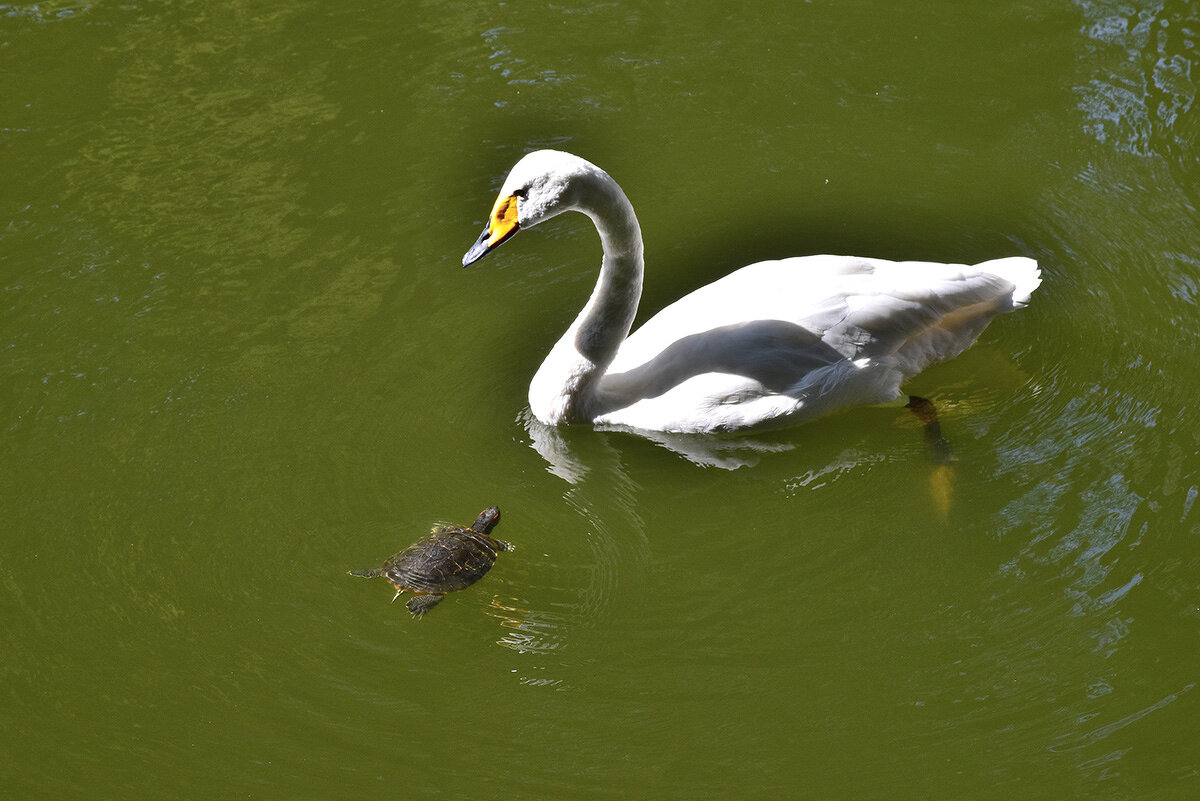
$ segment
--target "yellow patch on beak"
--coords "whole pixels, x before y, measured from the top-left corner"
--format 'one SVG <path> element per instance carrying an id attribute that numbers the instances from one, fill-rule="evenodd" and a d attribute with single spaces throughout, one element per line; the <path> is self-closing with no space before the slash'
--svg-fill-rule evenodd
<path id="1" fill-rule="evenodd" d="M 489 249 L 498 245 L 518 230 L 518 197 L 513 195 L 499 197 L 490 215 L 488 228 L 489 236 L 487 243 Z"/>
<path id="2" fill-rule="evenodd" d="M 462 262 L 464 267 L 471 265 L 516 233 L 519 229 L 518 216 L 518 195 L 503 195 L 497 201 L 489 217 L 488 222 L 479 238 L 464 256 Z"/>

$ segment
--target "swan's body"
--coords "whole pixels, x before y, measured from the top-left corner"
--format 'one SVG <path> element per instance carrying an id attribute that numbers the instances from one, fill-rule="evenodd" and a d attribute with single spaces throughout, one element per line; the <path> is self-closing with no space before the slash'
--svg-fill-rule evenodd
<path id="1" fill-rule="evenodd" d="M 599 280 L 588 302 L 538 370 L 529 388 L 530 411 L 545 424 L 588 422 L 662 431 L 704 432 L 787 425 L 853 405 L 885 402 L 900 397 L 900 384 L 930 364 L 954 357 L 972 344 L 995 315 L 1024 305 L 1041 281 L 1036 261 L 1018 256 L 972 266 L 829 256 L 800 257 L 752 264 L 691 293 L 662 310 L 630 336 L 641 292 L 643 265 L 641 232 L 631 204 L 612 178 L 589 162 L 567 153 L 540 150 L 523 157 L 508 175 L 483 235 L 463 259 L 467 266 L 518 231 L 570 209 L 591 217 L 602 239 L 604 254 Z"/>

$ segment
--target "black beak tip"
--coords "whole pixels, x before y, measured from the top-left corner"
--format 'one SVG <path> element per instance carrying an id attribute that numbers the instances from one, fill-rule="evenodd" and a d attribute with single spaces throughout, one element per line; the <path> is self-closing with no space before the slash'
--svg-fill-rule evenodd
<path id="1" fill-rule="evenodd" d="M 484 232 L 476 242 L 467 252 L 463 257 L 462 262 L 464 268 L 469 266 L 479 260 L 489 252 L 488 240 L 490 237 L 489 231 L 485 228 Z"/>

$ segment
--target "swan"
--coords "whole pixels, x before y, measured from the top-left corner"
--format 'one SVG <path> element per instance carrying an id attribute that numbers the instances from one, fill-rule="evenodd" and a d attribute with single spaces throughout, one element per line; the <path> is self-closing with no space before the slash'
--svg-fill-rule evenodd
<path id="1" fill-rule="evenodd" d="M 1025 306 L 1042 279 L 1036 261 L 1023 257 L 1000 258 L 973 266 L 826 255 L 797 257 L 751 264 L 694 291 L 666 307 L 630 334 L 643 287 L 643 240 L 634 209 L 622 189 L 606 172 L 584 159 L 565 152 L 540 149 L 521 158 L 505 180 L 481 236 L 462 259 L 466 268 L 521 231 L 572 209 L 592 219 L 604 248 L 599 278 L 588 301 L 538 369 L 528 389 L 531 414 L 547 425 L 579 422 L 664 432 L 705 433 L 791 425 L 855 405 L 891 402 L 901 396 L 900 385 L 929 365 L 951 358 L 971 346 L 996 314 Z"/>

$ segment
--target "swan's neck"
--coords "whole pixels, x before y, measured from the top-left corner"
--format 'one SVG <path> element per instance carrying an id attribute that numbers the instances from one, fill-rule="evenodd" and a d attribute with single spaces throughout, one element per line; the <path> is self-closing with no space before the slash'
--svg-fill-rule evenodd
<path id="1" fill-rule="evenodd" d="M 632 206 L 619 186 L 605 172 L 598 170 L 585 177 L 574 207 L 591 218 L 599 233 L 603 248 L 603 259 L 597 283 L 586 305 L 541 365 L 530 386 L 530 407 L 536 417 L 549 424 L 592 420 L 595 415 L 600 380 L 629 332 L 636 314 L 642 288 L 643 264 L 643 246 L 640 228 Z"/>

